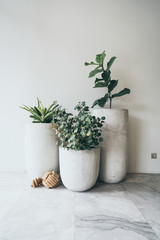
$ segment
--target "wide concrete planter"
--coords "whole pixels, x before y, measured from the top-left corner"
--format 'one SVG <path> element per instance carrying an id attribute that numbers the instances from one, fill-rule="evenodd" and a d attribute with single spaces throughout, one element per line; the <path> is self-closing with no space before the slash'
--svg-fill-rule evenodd
<path id="1" fill-rule="evenodd" d="M 60 173 L 62 181 L 65 187 L 72 191 L 85 191 L 93 187 L 95 184 L 97 180 L 99 171 L 100 153 L 100 148 L 97 148 L 89 150 L 80 150 L 82 151 L 68 150 L 60 147 L 59 151 L 60 155 L 59 154 L 60 164 Z"/>
<path id="2" fill-rule="evenodd" d="M 34 179 L 38 177 L 43 177 L 44 174 L 48 171 L 53 170 L 57 172 L 59 171 L 59 161 L 58 156 L 59 150 L 57 145 L 56 144 L 56 140 L 55 131 L 51 128 L 51 124 L 47 123 L 32 123 L 30 124 L 26 124 L 25 133 L 25 150 L 26 166 L 27 172 L 30 178 Z"/>
<path id="3" fill-rule="evenodd" d="M 102 133 L 103 141 L 101 144 L 101 157 L 100 168 L 99 179 L 104 182 L 109 183 L 117 183 L 121 181 L 125 178 L 127 171 L 128 148 L 128 110 L 122 109 L 94 109 L 92 114 L 98 117 L 105 116 L 105 122 L 102 129 Z"/>

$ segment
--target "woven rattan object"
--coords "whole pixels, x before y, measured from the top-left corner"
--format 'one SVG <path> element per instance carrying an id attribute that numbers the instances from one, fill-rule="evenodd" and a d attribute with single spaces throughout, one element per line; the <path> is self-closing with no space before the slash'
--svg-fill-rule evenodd
<path id="1" fill-rule="evenodd" d="M 59 184 L 59 176 L 56 172 L 52 171 L 48 172 L 42 177 L 44 178 L 35 178 L 32 182 L 31 188 L 32 187 L 34 187 L 35 188 L 39 186 L 43 185 L 47 188 L 53 188 L 58 186 Z"/>
<path id="2" fill-rule="evenodd" d="M 43 184 L 46 188 L 53 188 L 58 186 L 59 184 L 59 176 L 56 172 L 52 171 L 48 172 L 44 175 L 42 182 Z"/>
<path id="3" fill-rule="evenodd" d="M 32 182 L 31 188 L 32 187 L 34 187 L 35 188 L 41 185 L 42 185 L 42 178 L 35 178 Z"/>

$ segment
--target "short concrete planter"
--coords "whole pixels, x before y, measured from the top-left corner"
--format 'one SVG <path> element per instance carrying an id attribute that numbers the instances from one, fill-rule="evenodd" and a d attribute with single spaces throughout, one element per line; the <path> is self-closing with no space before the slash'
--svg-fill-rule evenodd
<path id="1" fill-rule="evenodd" d="M 43 177 L 44 173 L 48 171 L 53 170 L 57 172 L 59 171 L 59 161 L 58 154 L 59 150 L 57 145 L 56 144 L 56 140 L 55 131 L 51 128 L 51 124 L 47 123 L 32 123 L 30 124 L 26 124 L 25 135 L 25 150 L 26 166 L 27 172 L 30 178 L 34 179 L 38 177 Z"/>
<path id="2" fill-rule="evenodd" d="M 98 117 L 105 116 L 105 122 L 102 129 L 102 133 L 103 141 L 101 145 L 102 150 L 101 151 L 101 157 L 100 168 L 99 179 L 104 182 L 109 183 L 117 183 L 121 181 L 125 178 L 127 171 L 128 149 L 128 110 L 122 109 L 94 109 L 93 114 L 94 115 Z"/>
<path id="3" fill-rule="evenodd" d="M 62 181 L 65 187 L 72 191 L 84 191 L 88 190 L 94 186 L 97 180 L 99 172 L 100 152 L 100 148 L 97 148 L 89 150 L 80 150 L 82 151 L 69 150 L 62 148 L 59 149 L 60 157 L 59 155 L 60 161 L 60 173 Z"/>

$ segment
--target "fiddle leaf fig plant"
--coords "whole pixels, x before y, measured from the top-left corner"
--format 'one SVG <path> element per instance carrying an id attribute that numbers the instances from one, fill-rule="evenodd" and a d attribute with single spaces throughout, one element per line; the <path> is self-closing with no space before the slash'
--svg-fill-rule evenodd
<path id="1" fill-rule="evenodd" d="M 53 101 L 53 102 L 48 108 L 44 107 L 43 106 L 40 100 L 37 97 L 37 100 L 38 106 L 30 107 L 26 107 L 28 106 L 24 105 L 21 107 L 19 107 L 31 113 L 30 117 L 33 119 L 32 123 L 51 123 L 53 119 L 56 114 L 56 111 L 58 111 L 58 108 L 59 106 L 56 101 Z"/>
<path id="2" fill-rule="evenodd" d="M 110 109 L 112 106 L 112 99 L 116 97 L 120 97 L 122 96 L 130 93 L 130 89 L 126 88 L 117 93 L 112 94 L 113 89 L 114 90 L 118 83 L 118 80 L 112 80 L 111 77 L 111 67 L 114 62 L 116 58 L 114 55 L 107 63 L 106 67 L 104 66 L 104 62 L 106 55 L 105 51 L 104 50 L 101 54 L 97 54 L 96 57 L 95 62 L 89 62 L 91 63 L 85 62 L 85 66 L 93 65 L 96 66 L 94 70 L 92 70 L 89 74 L 89 78 L 91 78 L 98 74 L 99 73 L 101 73 L 101 77 L 95 79 L 95 84 L 94 88 L 106 88 L 106 94 L 102 98 L 95 100 L 92 106 L 93 107 L 97 105 L 101 107 L 104 107 L 108 100 L 109 102 L 110 100 Z"/>
<path id="3" fill-rule="evenodd" d="M 106 117 L 96 118 L 97 117 L 91 115 L 89 111 L 89 107 L 88 106 L 87 107 L 85 102 L 80 103 L 80 101 L 75 107 L 74 109 L 78 111 L 78 114 L 74 116 L 71 114 L 66 113 L 66 111 L 64 110 L 59 111 L 59 118 L 57 114 L 57 117 L 51 122 L 53 122 L 53 126 L 56 130 L 56 133 L 60 147 L 70 149 L 77 150 L 75 151 L 82 150 L 89 150 L 98 146 L 103 140 L 101 136 L 102 128 L 105 118 Z"/>

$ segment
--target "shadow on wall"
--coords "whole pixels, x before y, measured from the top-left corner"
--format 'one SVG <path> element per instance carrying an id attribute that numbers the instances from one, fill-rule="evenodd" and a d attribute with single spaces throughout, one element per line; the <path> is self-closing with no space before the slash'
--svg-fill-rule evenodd
<path id="1" fill-rule="evenodd" d="M 142 121 L 138 118 L 134 116 L 130 115 L 129 118 L 129 153 L 128 168 L 128 172 L 133 172 L 131 173 L 138 171 L 140 164 L 140 160 L 139 155 L 141 146 L 140 141 L 141 143 L 141 137 Z"/>

